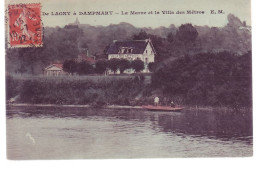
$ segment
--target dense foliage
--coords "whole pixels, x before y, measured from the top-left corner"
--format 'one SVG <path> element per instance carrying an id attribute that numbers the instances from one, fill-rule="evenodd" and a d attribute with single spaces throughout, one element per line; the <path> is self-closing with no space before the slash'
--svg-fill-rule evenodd
<path id="1" fill-rule="evenodd" d="M 144 68 L 144 62 L 142 60 L 138 59 L 135 60 L 131 62 L 131 67 L 136 71 L 134 72 L 139 72 L 143 70 Z"/>
<path id="2" fill-rule="evenodd" d="M 77 68 L 77 64 L 74 60 L 70 59 L 71 60 L 65 60 L 63 64 L 63 69 L 64 71 L 69 73 L 70 74 L 71 74 L 75 73 Z"/>
<path id="3" fill-rule="evenodd" d="M 127 105 L 134 104 L 138 102 L 134 101 L 135 97 L 139 95 L 143 87 L 143 80 L 138 77 L 124 77 L 119 79 L 116 77 L 103 76 L 91 78 L 91 77 L 86 78 L 82 79 L 81 76 L 74 76 L 63 78 L 51 77 L 31 79 L 26 79 L 14 78 L 7 75 L 7 101 L 11 98 L 16 97 L 20 97 L 15 100 L 16 103 L 49 104 L 88 104 L 96 106 L 112 104 Z"/>
<path id="4" fill-rule="evenodd" d="M 63 64 L 63 70 L 68 73 L 74 75 L 72 74 L 85 75 L 90 74 L 94 72 L 94 69 L 92 65 L 84 61 L 78 62 L 76 62 L 72 59 L 68 60 L 65 60 Z"/>
<path id="5" fill-rule="evenodd" d="M 205 105 L 238 107 L 243 106 L 252 106 L 252 82 L 251 59 L 251 51 L 243 55 L 236 55 L 226 52 L 212 54 L 214 53 L 208 53 L 200 54 L 193 56 L 187 56 L 177 59 L 158 69 L 152 76 L 152 83 L 155 88 L 163 90 L 164 95 L 172 98 L 180 97 L 187 104 Z"/>
<path id="6" fill-rule="evenodd" d="M 152 103 L 155 96 L 159 96 L 161 104 L 167 104 L 171 100 L 178 104 L 189 105 L 208 106 L 229 107 L 233 108 L 252 107 L 252 85 L 251 52 L 241 55 L 236 55 L 226 52 L 220 53 L 205 53 L 192 56 L 181 57 L 162 65 L 157 65 L 155 71 L 152 75 L 151 84 L 149 79 L 138 76 L 128 76 L 111 78 L 111 76 L 105 76 L 101 79 L 97 79 L 102 76 L 94 76 L 95 81 L 88 79 L 81 78 L 81 76 L 75 76 L 63 78 L 52 78 L 46 77 L 42 79 L 14 79 L 11 77 L 7 77 L 7 101 L 11 98 L 19 96 L 16 102 L 29 103 L 43 103 L 66 104 L 102 104 L 139 105 Z"/>
<path id="7" fill-rule="evenodd" d="M 251 27 L 247 26 L 245 22 L 241 22 L 238 18 L 231 14 L 227 18 L 228 22 L 226 26 L 221 27 L 196 26 L 189 24 L 184 24 L 179 27 L 174 26 L 173 24 L 168 27 L 163 26 L 155 29 L 149 28 L 137 28 L 128 23 L 112 24 L 108 26 L 91 26 L 86 24 L 82 24 L 78 26 L 72 26 L 68 25 L 63 28 L 59 27 L 44 27 L 43 47 L 15 49 L 7 49 L 6 56 L 6 69 L 8 73 L 19 73 L 42 74 L 45 67 L 46 67 L 52 63 L 62 63 L 67 59 L 77 58 L 79 53 L 83 53 L 87 50 L 90 55 L 95 55 L 96 59 L 107 58 L 106 52 L 113 40 L 141 40 L 150 38 L 154 46 L 156 53 L 155 61 L 159 62 L 179 57 L 187 54 L 191 55 L 204 52 L 219 52 L 228 51 L 239 54 L 243 54 L 250 50 L 251 50 Z"/>
<path id="8" fill-rule="evenodd" d="M 108 66 L 108 60 L 104 59 L 99 59 L 101 60 L 97 60 L 95 68 L 95 72 L 99 74 L 102 74 L 107 70 Z"/>
<path id="9" fill-rule="evenodd" d="M 77 71 L 76 69 L 77 73 L 77 74 L 81 75 L 85 75 L 94 73 L 94 67 L 90 64 L 84 61 L 80 62 L 79 62 L 77 66 Z"/>
<path id="10" fill-rule="evenodd" d="M 77 62 L 73 59 L 67 60 L 64 61 L 63 66 L 63 70 L 68 73 L 73 75 L 74 74 L 82 75 L 93 74 L 103 74 L 108 70 L 110 70 L 115 73 L 119 70 L 121 75 L 122 74 L 123 74 L 126 69 L 130 69 L 132 68 L 135 72 L 139 72 L 143 70 L 144 68 L 144 62 L 138 59 L 133 61 L 130 61 L 126 59 L 120 58 L 122 59 L 113 58 L 109 60 L 103 59 L 101 59 L 97 60 L 96 65 L 94 66 L 85 61 Z"/>
<path id="11" fill-rule="evenodd" d="M 156 68 L 156 63 L 155 62 L 151 62 L 148 64 L 148 68 L 150 72 L 154 72 Z"/>
<path id="12" fill-rule="evenodd" d="M 111 58 L 113 59 L 110 59 L 108 63 L 108 67 L 112 72 L 116 73 L 118 71 L 119 67 L 120 60 L 116 58 Z"/>
<path id="13" fill-rule="evenodd" d="M 181 100 L 180 102 L 184 104 L 240 107 L 243 106 L 251 107 L 252 103 L 252 83 L 251 60 L 251 41 L 251 27 L 230 13 L 227 18 L 228 22 L 226 26 L 222 27 L 194 26 L 191 24 L 184 24 L 179 27 L 172 25 L 168 27 L 162 27 L 154 29 L 148 28 L 136 28 L 132 25 L 127 23 L 121 23 L 117 25 L 101 26 L 94 26 L 86 25 L 72 26 L 68 25 L 63 28 L 57 27 L 46 27 L 44 31 L 43 47 L 32 48 L 10 49 L 6 49 L 6 69 L 8 74 L 19 73 L 42 74 L 45 67 L 53 63 L 63 63 L 63 68 L 67 73 L 82 75 L 97 73 L 102 74 L 109 69 L 115 73 L 119 70 L 121 74 L 127 69 L 131 68 L 138 72 L 144 69 L 144 63 L 140 60 L 135 60 L 131 62 L 124 59 L 113 59 L 107 60 L 107 56 L 106 52 L 113 40 L 138 40 L 151 39 L 156 52 L 155 63 L 148 64 L 149 70 L 154 72 L 152 79 L 152 84 L 144 87 L 140 90 L 137 84 L 141 80 L 143 83 L 145 79 L 141 79 L 137 77 L 133 80 L 126 80 L 111 82 L 103 82 L 99 83 L 88 81 L 79 81 L 74 83 L 68 80 L 54 82 L 29 80 L 25 82 L 19 82 L 7 76 L 7 99 L 20 96 L 20 102 L 80 104 L 88 103 L 92 100 L 104 99 L 104 96 L 112 96 L 107 98 L 104 102 L 124 102 L 123 98 L 130 97 L 129 101 L 139 96 L 139 99 L 156 95 L 172 100 Z M 95 67 L 85 62 L 76 62 L 75 60 L 80 53 L 95 55 L 97 61 Z M 126 89 L 129 84 L 130 89 Z M 87 89 L 85 85 L 89 86 Z"/>
<path id="14" fill-rule="evenodd" d="M 131 62 L 129 60 L 122 58 L 119 60 L 119 66 L 118 67 L 121 74 L 124 73 L 125 70 L 131 68 Z"/>
<path id="15" fill-rule="evenodd" d="M 193 27 L 192 24 L 184 24 L 180 26 L 176 33 L 176 38 L 181 42 L 183 42 L 184 46 L 185 48 L 186 46 L 186 50 L 188 54 L 190 49 L 191 48 L 193 47 L 196 40 L 198 36 L 198 32 L 197 32 L 196 28 Z"/>

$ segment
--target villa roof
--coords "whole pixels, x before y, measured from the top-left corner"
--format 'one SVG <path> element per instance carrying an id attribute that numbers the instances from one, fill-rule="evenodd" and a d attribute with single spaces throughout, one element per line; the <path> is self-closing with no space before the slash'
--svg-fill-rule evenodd
<path id="1" fill-rule="evenodd" d="M 92 57 L 90 57 L 84 54 L 80 54 L 78 58 L 79 61 L 84 61 L 90 64 L 95 64 L 96 62 L 96 60 Z"/>
<path id="2" fill-rule="evenodd" d="M 107 51 L 107 54 L 118 54 L 120 49 L 123 48 L 129 48 L 133 49 L 131 53 L 132 54 L 143 54 L 148 43 L 150 43 L 152 48 L 155 54 L 154 46 L 153 48 L 153 46 L 149 38 L 145 40 L 137 40 L 121 41 L 116 41 L 116 40 L 112 43 Z"/>
<path id="3" fill-rule="evenodd" d="M 54 66 L 62 70 L 63 70 L 63 64 L 52 64 L 45 68 L 45 70 L 46 70 Z"/>

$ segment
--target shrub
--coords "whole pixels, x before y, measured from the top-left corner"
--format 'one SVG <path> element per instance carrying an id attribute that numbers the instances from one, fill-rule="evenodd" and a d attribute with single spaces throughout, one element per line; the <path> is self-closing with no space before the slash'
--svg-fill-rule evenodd
<path id="1" fill-rule="evenodd" d="M 108 63 L 108 67 L 112 72 L 116 73 L 117 72 L 119 68 L 119 64 L 120 60 L 115 58 L 113 58 L 109 60 Z"/>
<path id="2" fill-rule="evenodd" d="M 156 67 L 156 64 L 153 62 L 151 62 L 148 64 L 148 68 L 150 72 L 154 72 Z"/>
<path id="3" fill-rule="evenodd" d="M 121 58 L 120 60 L 119 58 L 119 70 L 121 74 L 127 69 L 129 69 L 131 66 L 130 61 L 129 61 L 126 59 Z"/>
<path id="4" fill-rule="evenodd" d="M 108 65 L 108 61 L 105 59 L 101 59 L 97 61 L 96 64 L 96 68 L 95 69 L 96 73 L 103 74 L 107 69 Z"/>
<path id="5" fill-rule="evenodd" d="M 179 58 L 156 71 L 152 76 L 152 86 L 158 89 L 162 89 L 166 96 L 179 96 L 185 99 L 185 102 L 189 104 L 228 106 L 235 107 L 252 106 L 252 88 L 251 53 L 240 56 L 225 52 L 213 54 L 209 53 L 200 54 L 193 56 L 188 56 Z"/>
<path id="6" fill-rule="evenodd" d="M 71 74 L 75 73 L 77 69 L 77 65 L 76 62 L 72 59 L 68 60 L 65 60 L 63 64 L 63 69 L 66 73 L 67 72 Z"/>
<path id="7" fill-rule="evenodd" d="M 81 75 L 85 75 L 93 73 L 94 69 L 93 66 L 88 63 L 84 61 L 81 62 L 76 64 L 76 70 L 77 74 Z"/>
<path id="8" fill-rule="evenodd" d="M 131 66 L 135 71 L 135 72 L 139 72 L 143 70 L 144 68 L 144 62 L 139 59 L 135 59 L 137 60 L 132 61 Z"/>
<path id="9" fill-rule="evenodd" d="M 8 101 L 9 99 L 14 97 L 18 95 L 18 82 L 15 82 L 15 81 L 12 76 L 7 75 L 6 78 L 6 100 Z"/>
<path id="10" fill-rule="evenodd" d="M 135 82 L 131 77 L 125 78 L 108 78 L 100 80 L 84 79 L 73 79 L 71 77 L 67 78 L 60 79 L 56 78 L 54 79 L 50 78 L 28 79 L 22 82 L 15 87 L 10 87 L 10 92 L 14 92 L 13 88 L 16 88 L 15 92 L 20 93 L 19 103 L 32 103 L 55 104 L 88 104 L 95 105 L 99 106 L 107 104 L 121 104 L 127 105 L 139 95 L 144 87 L 142 82 L 138 78 L 138 82 Z M 18 83 L 16 78 L 15 79 L 11 82 Z M 76 78 L 81 78 L 80 76 L 76 76 Z"/>

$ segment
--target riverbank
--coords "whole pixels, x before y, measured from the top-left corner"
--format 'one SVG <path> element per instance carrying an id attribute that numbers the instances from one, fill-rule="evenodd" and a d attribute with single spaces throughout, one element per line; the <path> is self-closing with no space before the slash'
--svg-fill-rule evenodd
<path id="1" fill-rule="evenodd" d="M 172 100 L 176 105 L 180 105 L 190 110 L 204 110 L 211 111 L 215 110 L 228 111 L 241 110 L 252 111 L 251 107 L 230 106 L 226 105 L 216 106 L 210 104 L 202 105 L 191 104 L 186 102 L 184 97 L 176 95 L 172 96 L 159 89 L 154 88 L 150 83 L 151 77 L 133 76 L 110 77 L 98 76 L 94 77 L 82 76 L 77 76 L 74 78 L 58 78 L 60 77 L 52 78 L 47 77 L 21 78 L 7 76 L 6 81 L 6 102 L 31 106 L 35 105 L 35 104 L 44 106 L 48 105 L 53 106 L 82 107 L 115 107 L 129 108 L 138 107 L 145 105 L 153 104 L 154 100 L 154 97 L 160 97 L 160 105 L 168 105 Z"/>
<path id="2" fill-rule="evenodd" d="M 17 103 L 13 104 L 7 104 L 7 106 L 22 107 L 30 107 L 28 106 L 33 107 L 65 107 L 82 108 L 102 108 L 107 109 L 105 108 L 110 109 L 142 109 L 142 107 L 140 106 L 127 106 L 113 105 L 103 106 L 97 107 L 89 105 L 65 105 L 49 104 L 33 104 L 19 103 L 15 104 Z"/>
<path id="3" fill-rule="evenodd" d="M 131 77 L 127 76 L 123 76 L 119 78 L 115 77 L 87 77 L 65 78 L 51 78 L 45 77 L 29 79 L 28 78 L 22 79 L 14 78 L 8 75 L 6 83 L 7 87 L 7 91 L 6 101 L 14 103 L 43 104 L 51 104 L 64 105 L 68 104 L 73 105 L 85 105 L 87 104 L 92 106 L 117 105 L 131 106 L 142 105 L 146 103 L 148 104 L 153 101 L 153 99 L 146 80 L 149 80 L 149 78 L 138 76 Z M 80 78 L 78 80 L 75 78 Z"/>
<path id="4" fill-rule="evenodd" d="M 145 109 L 144 109 L 140 106 L 130 106 L 124 105 L 126 106 L 116 105 L 107 105 L 101 106 L 83 105 L 66 105 L 48 104 L 36 104 L 18 103 L 14 103 L 12 104 L 6 104 L 8 108 L 8 106 L 13 107 L 57 107 L 76 108 L 90 108 L 109 109 L 130 109 L 143 110 L 147 110 Z M 192 111 L 196 112 L 201 111 L 217 111 L 224 112 L 237 111 L 237 110 L 232 108 L 226 107 L 202 107 L 186 106 L 182 106 L 184 107 L 183 111 Z M 244 109 L 239 109 L 240 112 L 252 112 L 252 109 L 250 108 L 242 108 Z"/>

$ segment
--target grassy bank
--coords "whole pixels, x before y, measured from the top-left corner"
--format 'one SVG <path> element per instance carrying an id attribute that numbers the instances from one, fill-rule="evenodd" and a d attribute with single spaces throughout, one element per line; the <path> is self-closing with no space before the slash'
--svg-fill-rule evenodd
<path id="1" fill-rule="evenodd" d="M 117 77 L 113 76 L 86 76 L 82 77 L 78 76 L 62 77 L 22 77 L 14 76 L 16 77 L 7 76 L 6 80 L 7 96 L 6 95 L 7 101 L 14 99 L 16 103 L 48 104 L 67 104 L 82 105 L 87 104 L 95 106 L 109 105 L 113 104 L 122 105 L 139 105 L 153 101 L 152 97 L 146 96 L 148 95 L 146 90 L 149 90 L 147 82 L 149 82 L 149 77 L 133 76 L 121 76 Z"/>
<path id="2" fill-rule="evenodd" d="M 110 105 L 133 106 L 152 104 L 155 96 L 159 96 L 161 105 L 169 105 L 169 103 L 172 99 L 177 105 L 183 105 L 186 109 L 197 110 L 209 110 L 218 109 L 226 111 L 231 109 L 238 109 L 237 107 L 225 106 L 216 106 L 196 104 L 187 103 L 184 97 L 175 95 L 175 96 L 165 93 L 160 89 L 153 88 L 150 83 L 151 77 L 149 76 L 133 76 L 129 75 L 115 76 L 97 76 L 78 76 L 56 77 L 36 76 L 32 77 L 22 76 L 6 76 L 6 101 L 9 102 L 13 100 L 14 103 L 31 104 L 43 104 L 66 105 L 80 105 L 101 106 Z M 244 107 L 247 109 L 251 107 Z"/>

